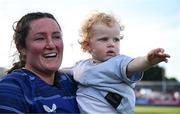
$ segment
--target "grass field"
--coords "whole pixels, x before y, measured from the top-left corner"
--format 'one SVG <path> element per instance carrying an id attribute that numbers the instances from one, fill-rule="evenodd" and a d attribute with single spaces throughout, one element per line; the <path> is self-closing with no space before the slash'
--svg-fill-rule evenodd
<path id="1" fill-rule="evenodd" d="M 136 106 L 135 114 L 180 114 L 180 107 L 175 107 L 161 106 Z"/>

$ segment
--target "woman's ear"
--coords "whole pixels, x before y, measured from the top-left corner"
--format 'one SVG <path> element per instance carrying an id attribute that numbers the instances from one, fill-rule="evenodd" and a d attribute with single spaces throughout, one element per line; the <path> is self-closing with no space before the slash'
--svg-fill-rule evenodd
<path id="1" fill-rule="evenodd" d="M 24 48 L 21 46 L 17 44 L 16 43 L 16 47 L 19 53 L 23 56 L 25 56 L 26 55 L 25 48 Z"/>

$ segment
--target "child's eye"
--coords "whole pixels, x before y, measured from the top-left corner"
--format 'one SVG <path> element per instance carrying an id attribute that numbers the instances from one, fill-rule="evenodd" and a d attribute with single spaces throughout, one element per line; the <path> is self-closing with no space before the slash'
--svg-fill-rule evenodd
<path id="1" fill-rule="evenodd" d="M 104 37 L 105 38 L 100 38 L 99 41 L 108 41 L 108 38 Z"/>
<path id="2" fill-rule="evenodd" d="M 121 40 L 118 38 L 113 38 L 114 43 L 115 42 L 119 42 Z"/>
<path id="3" fill-rule="evenodd" d="M 53 38 L 60 39 L 62 38 L 58 35 L 59 36 L 53 36 Z"/>

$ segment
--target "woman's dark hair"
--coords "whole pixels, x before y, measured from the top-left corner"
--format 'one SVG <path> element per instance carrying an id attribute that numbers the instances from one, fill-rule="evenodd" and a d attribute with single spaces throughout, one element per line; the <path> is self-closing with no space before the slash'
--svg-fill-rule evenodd
<path id="1" fill-rule="evenodd" d="M 28 35 L 30 28 L 31 22 L 35 20 L 37 20 L 43 18 L 49 18 L 55 20 L 56 22 L 59 26 L 59 27 L 61 31 L 61 28 L 59 24 L 53 15 L 49 13 L 37 12 L 32 12 L 34 13 L 29 13 L 25 15 L 18 21 L 13 24 L 13 28 L 14 32 L 13 39 L 15 43 L 15 45 L 17 45 L 22 48 L 26 48 L 26 43 L 25 43 L 27 35 Z M 12 68 L 11 69 L 6 72 L 9 73 L 16 69 L 19 69 L 25 66 L 26 61 L 25 60 L 25 56 L 23 55 L 19 52 L 20 53 L 19 57 L 19 61 L 14 63 Z M 16 25 L 14 28 L 15 23 Z"/>

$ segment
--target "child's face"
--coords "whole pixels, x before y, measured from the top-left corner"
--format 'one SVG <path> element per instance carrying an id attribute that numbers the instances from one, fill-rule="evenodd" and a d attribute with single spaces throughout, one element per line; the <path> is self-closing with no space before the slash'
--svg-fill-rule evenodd
<path id="1" fill-rule="evenodd" d="M 120 40 L 120 29 L 118 24 L 113 25 L 112 27 L 108 27 L 108 26 L 104 24 L 99 23 L 94 25 L 93 25 L 92 29 L 90 35 L 91 33 L 90 41 L 89 45 L 91 54 L 93 58 L 96 62 L 102 62 L 107 60 L 119 54 Z"/>

